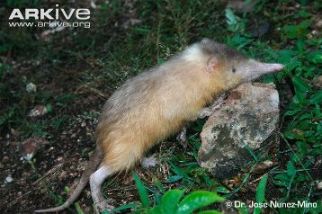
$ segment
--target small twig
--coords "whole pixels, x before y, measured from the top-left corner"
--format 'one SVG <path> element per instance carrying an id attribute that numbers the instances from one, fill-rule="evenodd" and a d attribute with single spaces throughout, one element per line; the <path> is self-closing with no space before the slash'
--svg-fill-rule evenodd
<path id="1" fill-rule="evenodd" d="M 255 183 L 260 180 L 261 180 L 264 175 L 266 175 L 266 173 L 264 173 L 264 174 L 257 178 L 249 182 L 251 184 Z"/>
<path id="2" fill-rule="evenodd" d="M 8 207 L 11 207 L 18 203 L 21 199 L 33 192 L 33 190 L 30 190 L 28 191 L 22 195 L 16 198 L 14 201 L 10 202 Z"/>
<path id="3" fill-rule="evenodd" d="M 36 185 L 44 179 L 50 175 L 53 174 L 63 166 L 63 163 L 62 163 L 60 164 L 59 164 L 54 167 L 45 173 L 42 177 L 38 179 L 34 182 L 31 184 L 34 186 Z M 18 203 L 20 200 L 28 195 L 34 191 L 32 190 L 30 190 L 28 191 L 22 195 L 18 197 L 13 201 L 10 204 L 9 202 L 9 207 L 11 207 Z"/>
<path id="4" fill-rule="evenodd" d="M 55 166 L 44 174 L 41 178 L 37 179 L 36 181 L 32 183 L 33 186 L 37 185 L 37 184 L 47 177 L 53 174 L 61 168 L 63 168 L 61 167 L 65 164 L 63 163 L 61 163 Z"/>
<path id="5" fill-rule="evenodd" d="M 124 186 L 121 190 L 124 190 L 122 191 L 126 190 L 124 191 L 135 190 L 136 189 L 135 185 L 130 185 L 132 186 L 125 187 Z M 115 191 L 119 192 L 120 190 L 120 189 L 121 188 L 110 188 L 112 189 L 108 189 L 107 192 L 115 192 Z"/>
<path id="6" fill-rule="evenodd" d="M 92 92 L 93 92 L 103 98 L 106 99 L 108 98 L 108 96 L 104 94 L 104 93 L 97 89 L 91 87 L 86 84 L 80 86 L 74 91 L 77 93 L 83 89 L 86 89 Z"/>

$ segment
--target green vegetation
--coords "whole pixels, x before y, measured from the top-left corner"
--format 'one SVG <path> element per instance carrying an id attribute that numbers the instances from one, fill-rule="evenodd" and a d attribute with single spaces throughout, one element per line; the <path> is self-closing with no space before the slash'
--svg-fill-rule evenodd
<path id="1" fill-rule="evenodd" d="M 158 204 L 151 209 L 147 191 L 143 183 L 135 173 L 133 176 L 137 187 L 139 192 L 140 199 L 142 204 L 142 208 L 139 208 L 137 212 L 140 213 L 163 214 L 171 213 L 176 214 L 187 214 L 192 213 L 197 210 L 201 208 L 212 204 L 215 202 L 221 202 L 225 200 L 221 197 L 216 194 L 217 193 L 206 191 L 195 191 L 186 196 L 182 199 L 184 194 L 184 190 L 175 189 L 167 191 L 157 203 Z M 198 213 L 209 213 L 215 214 L 220 212 L 213 210 L 207 210 Z"/>
<path id="2" fill-rule="evenodd" d="M 68 29 L 41 37 L 42 29 L 9 28 L 6 19 L 1 21 L 0 42 L 0 135 L 1 142 L 9 135 L 11 140 L 20 142 L 32 136 L 38 136 L 49 140 L 51 145 L 42 149 L 20 172 L 33 168 L 30 185 L 50 169 L 51 163 L 46 153 L 53 145 L 59 155 L 60 146 L 67 144 L 72 148 L 86 158 L 90 146 L 67 140 L 63 141 L 57 137 L 74 125 L 79 117 L 95 123 L 105 99 L 126 79 L 153 65 L 162 63 L 173 54 L 202 37 L 208 37 L 227 44 L 238 49 L 247 55 L 264 61 L 282 63 L 286 66 L 283 72 L 261 78 L 265 82 L 274 82 L 279 90 L 281 103 L 281 117 L 279 134 L 280 146 L 270 159 L 277 158 L 278 164 L 261 175 L 254 175 L 252 170 L 261 159 L 256 157 L 250 168 L 237 177 L 234 185 L 229 185 L 218 182 L 207 172 L 198 165 L 196 159 L 200 142 L 199 137 L 204 121 L 197 121 L 190 126 L 187 148 L 183 152 L 182 145 L 164 142 L 160 145 L 160 168 L 166 167 L 168 174 L 144 174 L 149 177 L 142 180 L 135 174 L 134 179 L 139 193 L 130 201 L 118 207 L 115 211 L 132 210 L 139 213 L 183 213 L 191 213 L 197 209 L 202 213 L 215 213 L 222 199 L 263 202 L 273 200 L 281 202 L 302 201 L 319 203 L 317 208 L 293 208 L 292 213 L 322 213 L 321 190 L 317 190 L 317 182 L 321 182 L 322 128 L 322 92 L 321 88 L 322 62 L 322 45 L 321 28 L 317 24 L 322 5 L 319 1 L 305 1 L 279 0 L 275 2 L 266 0 L 257 1 L 251 12 L 239 12 L 233 9 L 227 9 L 224 3 L 217 1 L 176 0 L 136 1 L 133 5 L 117 0 L 111 0 L 106 3 L 98 3 L 99 9 L 92 12 L 91 29 Z M 15 7 L 49 7 L 44 1 L 6 0 L 4 6 L 0 6 L 0 16 L 7 17 L 10 10 Z M 30 118 L 27 114 L 37 105 L 45 106 L 48 111 L 43 117 Z M 106 181 L 106 190 L 112 187 L 122 189 L 124 183 L 113 180 Z M 58 204 L 64 200 L 57 192 L 48 187 L 49 195 Z M 27 92 L 25 87 L 31 82 L 37 86 L 37 91 Z M 272 209 L 274 213 L 289 213 L 289 209 L 278 208 Z M 133 26 L 125 21 L 135 18 L 141 21 Z M 82 208 L 78 203 L 75 210 L 82 214 Z M 240 213 L 251 213 L 246 208 L 240 208 Z M 257 180 L 254 190 L 251 181 Z M 47 162 L 50 166 L 43 166 L 40 162 Z M 255 209 L 253 213 L 261 213 L 261 209 Z M 65 1 L 60 1 L 63 6 Z M 171 206 L 167 204 L 171 200 Z M 141 201 L 138 205 L 135 201 Z"/>

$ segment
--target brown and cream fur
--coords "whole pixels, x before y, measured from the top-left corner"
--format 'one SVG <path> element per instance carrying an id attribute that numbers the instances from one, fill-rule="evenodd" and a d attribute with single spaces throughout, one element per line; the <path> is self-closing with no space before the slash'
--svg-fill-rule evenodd
<path id="1" fill-rule="evenodd" d="M 210 78 L 211 73 L 205 75 L 206 66 L 207 62 L 202 60 L 197 62 L 190 60 L 180 61 L 173 59 L 165 65 L 146 72 L 129 80 L 117 91 L 112 96 L 104 106 L 102 115 L 96 133 L 98 146 L 104 151 L 104 163 L 108 165 L 117 171 L 128 169 L 134 165 L 150 147 L 172 134 L 177 133 L 185 123 L 196 118 L 199 110 L 212 100 L 213 96 L 224 89 L 223 83 L 214 78 Z"/>
<path id="2" fill-rule="evenodd" d="M 45 210 L 41 210 L 37 212 L 48 212 L 59 211 L 70 205 L 77 197 L 88 181 L 89 173 L 90 175 L 99 163 L 101 167 L 91 175 L 90 181 L 94 203 L 98 206 L 98 210 L 102 210 L 107 204 L 102 203 L 103 199 L 102 194 L 98 189 L 106 177 L 117 172 L 130 169 L 139 160 L 143 157 L 144 153 L 157 143 L 177 132 L 188 122 L 197 119 L 199 111 L 213 101 L 215 97 L 245 81 L 249 81 L 263 74 L 283 69 L 281 65 L 261 63 L 243 56 L 231 48 L 208 39 L 203 39 L 202 41 L 191 46 L 165 63 L 142 73 L 137 76 L 126 81 L 107 101 L 103 109 L 96 132 L 96 139 L 97 147 L 96 152 L 88 170 L 86 170 L 78 187 L 69 200 L 62 206 Z M 257 68 L 261 72 L 255 74 Z"/>

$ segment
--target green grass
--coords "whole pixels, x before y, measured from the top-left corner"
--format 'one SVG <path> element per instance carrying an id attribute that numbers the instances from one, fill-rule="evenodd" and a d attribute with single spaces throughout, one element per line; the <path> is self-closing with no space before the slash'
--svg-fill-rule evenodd
<path id="1" fill-rule="evenodd" d="M 312 168 L 322 153 L 322 90 L 313 84 L 314 80 L 322 74 L 322 37 L 310 35 L 314 27 L 314 21 L 322 6 L 316 1 L 302 1 L 280 0 L 275 4 L 267 0 L 258 1 L 253 13 L 238 13 L 225 8 L 223 4 L 213 1 L 177 0 L 137 1 L 134 6 L 137 18 L 143 22 L 126 29 L 122 27 L 122 21 L 129 10 L 121 1 L 113 0 L 100 5 L 101 9 L 93 13 L 91 30 L 68 30 L 52 35 L 48 42 L 36 38 L 33 31 L 29 29 L 9 29 L 5 22 L 1 23 L 0 42 L 0 53 L 4 56 L 0 60 L 0 133 L 7 133 L 12 129 L 19 131 L 21 140 L 34 135 L 53 139 L 67 127 L 65 123 L 71 123 L 77 115 L 93 109 L 98 112 L 104 100 L 97 98 L 93 104 L 79 105 L 97 94 L 88 88 L 94 89 L 108 96 L 126 79 L 153 65 L 162 63 L 175 53 L 181 50 L 187 45 L 205 36 L 235 47 L 249 56 L 270 62 L 279 62 L 287 65 L 283 72 L 265 77 L 261 80 L 276 83 L 283 103 L 279 135 L 282 145 L 278 153 L 279 165 L 266 172 L 265 176 L 258 185 L 256 194 L 250 195 L 250 199 L 260 201 L 271 200 L 264 194 L 270 184 L 278 191 L 278 201 L 282 202 L 302 200 L 317 202 L 321 195 L 321 190 L 317 190 L 315 183 L 319 178 L 314 175 Z M 171 146 L 168 151 L 161 154 L 161 162 L 169 166 L 170 174 L 165 180 L 159 180 L 145 185 L 152 200 L 147 204 L 146 197 L 142 202 L 144 207 L 160 206 L 163 194 L 167 193 L 167 187 L 176 186 L 189 192 L 200 189 L 218 192 L 228 200 L 240 199 L 241 190 L 246 189 L 252 175 L 250 171 L 240 177 L 242 186 L 230 188 L 219 183 L 207 172 L 199 167 L 196 161 L 197 153 L 200 144 L 199 135 L 204 121 L 198 121 L 193 124 L 189 133 L 189 143 L 185 153 L 179 145 Z M 33 105 L 52 105 L 52 111 L 44 117 L 34 120 L 26 117 Z M 270 31 L 261 37 L 252 37 L 250 27 L 257 19 L 270 23 Z M 27 1 L 5 1 L 8 7 L 20 7 L 31 6 Z M 25 86 L 30 82 L 34 82 L 38 89 L 35 93 L 26 93 Z M 299 208 L 292 210 L 296 213 L 317 213 L 317 211 Z M 285 8 L 299 4 L 299 8 L 289 13 Z M 32 5 L 40 6 L 45 3 L 33 0 Z M 285 209 L 275 209 L 276 213 L 286 213 Z M 13 59 L 21 64 L 18 68 L 14 67 Z M 22 75 L 17 71 L 27 69 Z M 95 113 L 91 118 L 98 118 Z M 130 205 L 126 208 L 139 207 Z M 319 201 L 319 210 L 322 209 Z"/>

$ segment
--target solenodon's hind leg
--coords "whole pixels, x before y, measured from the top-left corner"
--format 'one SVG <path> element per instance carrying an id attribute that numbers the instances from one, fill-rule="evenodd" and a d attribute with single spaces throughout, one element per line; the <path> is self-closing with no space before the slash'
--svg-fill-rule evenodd
<path id="1" fill-rule="evenodd" d="M 110 170 L 108 166 L 101 165 L 103 166 L 98 167 L 100 168 L 94 172 L 90 177 L 90 185 L 92 198 L 94 202 L 95 211 L 99 214 L 101 212 L 105 210 L 111 210 L 115 207 L 109 205 L 105 199 L 101 190 L 101 187 L 105 179 L 113 173 L 111 169 Z"/>

